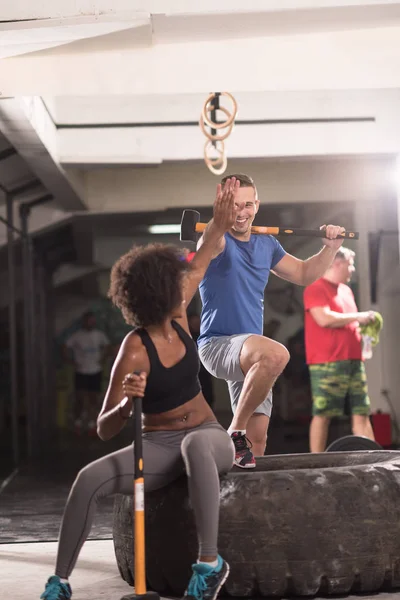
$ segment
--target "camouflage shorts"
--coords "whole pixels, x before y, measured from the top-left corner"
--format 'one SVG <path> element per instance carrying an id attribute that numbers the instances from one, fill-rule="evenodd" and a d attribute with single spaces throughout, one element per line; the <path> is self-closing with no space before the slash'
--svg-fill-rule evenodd
<path id="1" fill-rule="evenodd" d="M 347 413 L 361 415 L 370 415 L 370 400 L 368 394 L 367 383 L 364 363 L 360 360 L 344 360 L 334 362 L 309 365 L 313 403 L 313 415 L 330 416 L 328 417 L 340 416 Z"/>

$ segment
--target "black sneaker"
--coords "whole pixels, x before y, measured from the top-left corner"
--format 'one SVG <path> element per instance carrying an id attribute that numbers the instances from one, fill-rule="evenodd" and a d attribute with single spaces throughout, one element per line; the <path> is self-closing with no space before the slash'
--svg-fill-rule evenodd
<path id="1" fill-rule="evenodd" d="M 231 437 L 235 447 L 235 455 L 234 464 L 241 468 L 253 468 L 257 465 L 253 454 L 250 449 L 251 447 L 251 443 L 245 435 L 239 432 L 232 432 Z"/>
<path id="2" fill-rule="evenodd" d="M 215 600 L 222 586 L 226 580 L 229 574 L 229 564 L 218 555 L 218 563 L 217 567 L 213 568 L 204 563 L 197 563 L 192 565 L 193 573 L 186 591 L 185 590 L 184 599 L 197 600 Z"/>
<path id="3" fill-rule="evenodd" d="M 72 591 L 69 583 L 62 583 L 59 577 L 53 574 L 48 580 L 46 584 L 45 590 L 40 597 L 43 600 L 69 600 L 72 596 Z"/>

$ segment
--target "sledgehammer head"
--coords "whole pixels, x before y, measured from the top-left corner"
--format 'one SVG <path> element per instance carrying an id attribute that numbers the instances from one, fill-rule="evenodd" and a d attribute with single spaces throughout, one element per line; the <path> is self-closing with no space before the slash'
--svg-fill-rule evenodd
<path id="1" fill-rule="evenodd" d="M 188 241 L 197 242 L 198 238 L 198 234 L 196 231 L 196 225 L 200 220 L 200 212 L 193 210 L 184 210 L 181 221 L 180 241 L 186 242 Z"/>

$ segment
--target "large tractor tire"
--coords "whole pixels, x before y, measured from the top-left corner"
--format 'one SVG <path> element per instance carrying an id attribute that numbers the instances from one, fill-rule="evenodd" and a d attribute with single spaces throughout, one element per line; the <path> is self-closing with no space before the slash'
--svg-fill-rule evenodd
<path id="1" fill-rule="evenodd" d="M 257 459 L 256 469 L 246 471 L 235 468 L 221 480 L 219 551 L 230 565 L 230 574 L 221 594 L 241 597 L 299 595 L 330 595 L 387 590 L 400 586 L 400 451 L 372 451 L 268 456 Z M 146 567 L 148 588 L 164 596 L 182 596 L 191 575 L 191 565 L 197 558 L 197 541 L 192 510 L 188 498 L 186 477 L 182 477 L 165 488 L 146 494 Z M 130 585 L 134 584 L 134 565 L 132 497 L 116 496 L 114 515 L 114 540 L 117 563 L 122 576 Z"/>

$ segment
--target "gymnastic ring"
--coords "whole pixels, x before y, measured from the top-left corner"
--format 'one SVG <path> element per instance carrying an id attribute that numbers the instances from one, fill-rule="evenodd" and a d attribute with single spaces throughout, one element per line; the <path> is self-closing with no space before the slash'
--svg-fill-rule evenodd
<path id="1" fill-rule="evenodd" d="M 228 128 L 227 132 L 224 134 L 218 135 L 214 135 L 206 131 L 203 116 L 202 114 L 200 117 L 199 123 L 201 130 L 203 133 L 209 140 L 214 141 L 222 141 L 226 139 L 231 133 L 234 125 L 234 120 Z M 228 115 L 230 114 L 225 108 L 221 107 L 220 109 Z"/>
<path id="2" fill-rule="evenodd" d="M 204 122 L 209 126 L 214 129 L 222 129 L 230 126 L 233 122 L 236 116 L 237 112 L 237 104 L 235 100 L 232 95 L 228 92 L 221 92 L 221 96 L 226 96 L 230 98 L 233 104 L 234 109 L 229 118 L 225 122 L 221 123 L 214 123 L 208 119 L 207 113 L 211 112 L 212 108 L 208 109 L 208 104 L 215 98 L 216 94 L 214 93 L 210 94 L 206 100 L 204 104 L 202 114 Z M 214 110 L 223 110 L 227 115 L 226 109 L 224 111 L 221 107 Z"/>
<path id="3" fill-rule="evenodd" d="M 225 172 L 227 165 L 227 159 L 224 150 L 224 145 L 221 141 L 222 149 L 215 148 L 219 154 L 219 157 L 215 159 L 207 157 L 207 150 L 208 146 L 212 143 L 210 140 L 207 140 L 204 150 L 204 159 L 207 166 L 212 173 L 216 175 L 219 175 Z"/>
<path id="4" fill-rule="evenodd" d="M 224 154 L 223 160 L 224 158 L 224 161 L 222 165 L 218 168 L 211 164 L 208 164 L 207 160 L 205 160 L 205 162 L 207 166 L 212 173 L 216 175 L 222 175 L 225 171 L 227 167 L 227 159 L 225 155 Z"/>
<path id="5" fill-rule="evenodd" d="M 225 155 L 223 155 L 221 160 L 218 162 L 212 162 L 207 156 L 205 159 L 205 163 L 209 170 L 215 174 L 220 174 L 224 172 L 227 166 L 227 159 Z"/>
<path id="6" fill-rule="evenodd" d="M 207 99 L 203 107 L 202 116 L 205 123 L 210 127 L 214 129 L 223 129 L 230 126 L 233 123 L 237 113 L 237 105 L 234 99 L 230 94 L 226 92 L 222 92 L 221 95 L 229 95 L 234 103 L 234 111 L 231 115 L 228 110 L 223 107 L 216 109 L 210 105 L 208 106 L 211 101 L 215 96 L 215 94 L 211 94 Z M 208 118 L 208 113 L 213 110 L 220 110 L 224 112 L 228 117 L 226 121 L 222 123 L 216 123 L 212 121 Z"/>
<path id="7" fill-rule="evenodd" d="M 204 159 L 209 163 L 215 165 L 223 164 L 225 155 L 225 149 L 224 144 L 222 141 L 218 143 L 220 143 L 221 147 L 215 146 L 215 150 L 220 155 L 216 158 L 210 158 L 208 155 L 208 148 L 212 145 L 212 141 L 211 140 L 207 140 L 204 147 Z"/>

